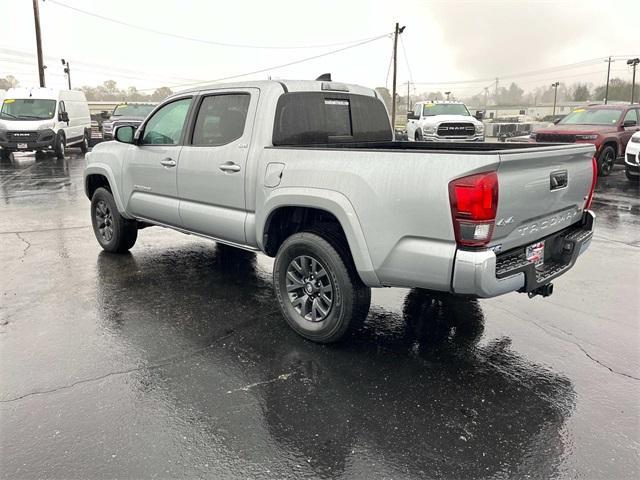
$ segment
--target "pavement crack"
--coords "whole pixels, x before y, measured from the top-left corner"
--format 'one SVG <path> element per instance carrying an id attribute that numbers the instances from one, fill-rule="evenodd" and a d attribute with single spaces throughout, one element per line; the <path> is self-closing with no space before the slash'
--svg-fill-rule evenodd
<path id="1" fill-rule="evenodd" d="M 236 331 L 232 330 L 215 339 L 207 345 L 183 355 L 176 355 L 168 357 L 157 363 L 150 365 L 145 365 L 138 367 L 106 373 L 98 376 L 79 380 L 69 384 L 46 390 L 40 390 L 31 392 L 12 398 L 0 400 L 0 404 L 12 403 L 32 396 L 49 394 L 72 388 L 79 385 L 99 381 L 110 377 L 130 374 L 138 371 L 158 369 L 196 356 L 207 350 L 216 344 L 234 335 Z"/>
<path id="2" fill-rule="evenodd" d="M 585 356 L 593 362 L 609 370 L 611 373 L 628 378 L 633 380 L 640 381 L 640 378 L 614 369 L 596 358 L 587 351 L 579 342 L 553 334 L 543 326 L 534 320 L 528 318 L 524 318 L 496 305 L 497 308 L 519 319 L 533 324 L 546 333 L 554 338 L 576 346 Z M 552 327 L 558 330 L 569 336 L 573 336 L 574 335 L 558 327 Z"/>
<path id="3" fill-rule="evenodd" d="M 67 230 L 87 228 L 91 228 L 91 225 L 83 225 L 81 226 L 76 226 L 64 227 L 44 229 L 25 230 L 19 231 L 4 231 L 0 232 L 0 235 L 8 235 L 30 233 L 36 233 L 56 231 Z"/>
<path id="4" fill-rule="evenodd" d="M 274 383 L 280 381 L 286 380 L 295 375 L 295 372 L 288 373 L 282 374 L 275 378 L 268 380 L 260 382 L 253 383 L 242 387 L 227 391 L 227 395 L 232 393 L 241 391 L 246 392 L 250 390 L 255 387 L 269 384 Z"/>
<path id="5" fill-rule="evenodd" d="M 27 254 L 27 252 L 30 248 L 31 247 L 31 243 L 24 238 L 23 238 L 19 232 L 15 232 L 15 234 L 22 242 L 26 244 L 26 246 L 23 250 L 22 254 L 19 258 L 20 261 L 23 261 Z"/>

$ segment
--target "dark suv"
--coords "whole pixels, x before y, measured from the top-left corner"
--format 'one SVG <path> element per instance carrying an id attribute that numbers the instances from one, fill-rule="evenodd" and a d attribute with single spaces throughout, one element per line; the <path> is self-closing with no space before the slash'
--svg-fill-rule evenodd
<path id="1" fill-rule="evenodd" d="M 102 122 L 102 136 L 104 141 L 113 140 L 113 133 L 116 127 L 126 125 L 139 126 L 149 113 L 154 109 L 157 104 L 153 103 L 123 103 L 115 107 L 109 119 Z"/>
<path id="2" fill-rule="evenodd" d="M 599 176 L 606 176 L 610 173 L 617 159 L 624 155 L 626 145 L 633 134 L 640 130 L 640 107 L 636 105 L 595 105 L 582 108 L 578 108 L 560 120 L 553 126 L 537 130 L 530 135 L 531 140 L 536 142 L 567 143 L 590 143 L 595 145 Z"/>

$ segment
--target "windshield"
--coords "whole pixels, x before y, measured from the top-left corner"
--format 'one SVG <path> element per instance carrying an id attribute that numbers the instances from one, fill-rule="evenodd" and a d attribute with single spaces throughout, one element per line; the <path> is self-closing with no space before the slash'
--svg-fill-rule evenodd
<path id="1" fill-rule="evenodd" d="M 111 116 L 124 116 L 139 117 L 143 118 L 147 116 L 155 107 L 155 105 L 133 104 L 125 104 L 116 106 Z"/>
<path id="2" fill-rule="evenodd" d="M 0 118 L 12 120 L 44 120 L 53 118 L 55 112 L 56 104 L 56 100 L 38 99 L 5 99 L 0 110 Z"/>
<path id="3" fill-rule="evenodd" d="M 599 125 L 614 125 L 619 121 L 622 111 L 613 109 L 576 109 L 561 120 L 558 124 L 568 124 Z"/>
<path id="4" fill-rule="evenodd" d="M 454 115 L 471 116 L 465 105 L 461 104 L 424 104 L 423 116 L 448 115 Z"/>

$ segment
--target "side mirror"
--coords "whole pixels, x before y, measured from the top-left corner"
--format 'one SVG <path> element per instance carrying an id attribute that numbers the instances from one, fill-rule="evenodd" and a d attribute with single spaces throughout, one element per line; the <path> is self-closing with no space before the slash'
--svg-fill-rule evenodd
<path id="1" fill-rule="evenodd" d="M 106 120 L 107 120 L 111 117 L 110 116 L 109 112 L 103 111 L 100 114 L 101 119 Z"/>
<path id="2" fill-rule="evenodd" d="M 419 117 L 415 115 L 415 112 L 413 111 L 408 111 L 407 114 L 407 118 L 408 120 L 419 119 Z"/>
<path id="3" fill-rule="evenodd" d="M 134 142 L 134 136 L 136 128 L 133 126 L 127 125 L 123 125 L 125 126 L 120 126 L 116 128 L 114 136 L 115 140 L 122 143 L 133 144 Z"/>
<path id="4" fill-rule="evenodd" d="M 59 111 L 58 120 L 64 122 L 69 123 L 69 119 L 68 112 L 64 111 L 60 112 Z"/>
<path id="5" fill-rule="evenodd" d="M 561 118 L 557 118 L 553 120 L 553 124 L 556 125 L 563 119 Z"/>
<path id="6" fill-rule="evenodd" d="M 623 127 L 632 127 L 637 125 L 637 121 L 635 120 L 625 120 L 623 124 Z"/>
<path id="7" fill-rule="evenodd" d="M 476 119 L 480 121 L 484 119 L 484 113 L 481 111 L 476 111 L 474 117 Z"/>

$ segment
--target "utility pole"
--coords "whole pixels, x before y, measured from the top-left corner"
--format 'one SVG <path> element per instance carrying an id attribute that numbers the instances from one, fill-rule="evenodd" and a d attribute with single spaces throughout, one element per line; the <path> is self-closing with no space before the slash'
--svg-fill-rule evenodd
<path id="1" fill-rule="evenodd" d="M 632 66 L 633 70 L 632 82 L 631 97 L 631 102 L 629 102 L 633 105 L 635 97 L 635 88 L 636 68 L 637 66 L 640 62 L 640 58 L 633 58 L 635 59 L 631 59 L 627 60 L 627 65 L 628 65 Z"/>
<path id="2" fill-rule="evenodd" d="M 394 37 L 393 60 L 393 80 L 392 103 L 392 127 L 395 133 L 396 102 L 396 90 L 397 68 L 397 50 L 398 36 L 403 32 L 406 27 L 399 27 L 399 23 L 396 23 L 395 26 Z"/>
<path id="3" fill-rule="evenodd" d="M 608 60 L 605 60 L 606 63 L 608 63 L 607 74 L 606 86 L 604 104 L 606 105 L 608 102 L 608 95 L 609 87 L 610 75 L 611 63 L 615 61 L 611 59 L 611 55 L 610 57 L 609 55 Z"/>
<path id="4" fill-rule="evenodd" d="M 447 97 L 447 101 L 451 100 L 450 99 L 450 97 L 451 91 L 446 91 L 448 92 L 444 92 Z"/>
<path id="5" fill-rule="evenodd" d="M 553 111 L 552 115 L 555 116 L 556 109 L 557 95 L 557 90 L 560 83 L 560 82 L 557 81 L 553 83 L 552 82 L 551 87 L 554 88 L 554 96 Z"/>
<path id="6" fill-rule="evenodd" d="M 484 87 L 485 99 L 484 105 L 485 113 L 486 115 L 486 112 L 488 104 L 488 87 Z"/>
<path id="7" fill-rule="evenodd" d="M 64 68 L 64 72 L 67 76 L 68 82 L 68 87 L 70 91 L 72 89 L 71 85 L 70 70 L 70 63 L 65 61 L 65 59 L 61 59 L 61 62 Z"/>
<path id="8" fill-rule="evenodd" d="M 43 63 L 43 58 L 41 37 L 40 20 L 38 0 L 33 0 L 33 5 L 35 28 L 36 38 L 37 52 L 38 70 L 40 87 L 45 87 L 45 78 L 44 71 L 45 67 Z"/>

